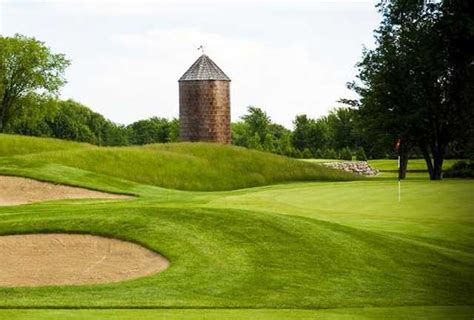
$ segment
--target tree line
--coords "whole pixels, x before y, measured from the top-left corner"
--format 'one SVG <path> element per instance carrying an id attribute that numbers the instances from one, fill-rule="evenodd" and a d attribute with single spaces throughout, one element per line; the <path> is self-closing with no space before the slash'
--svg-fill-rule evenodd
<path id="1" fill-rule="evenodd" d="M 354 108 L 342 107 L 333 109 L 328 115 L 313 119 L 304 114 L 295 116 L 292 130 L 273 122 L 266 112 L 259 107 L 249 106 L 245 115 L 231 125 L 232 133 L 232 144 L 244 147 L 297 158 L 318 158 L 322 159 L 363 160 L 379 158 L 395 158 L 397 155 L 391 144 L 370 136 L 365 126 L 365 121 L 360 118 L 360 111 Z M 53 97 L 31 93 L 19 99 L 13 116 L 3 125 L 3 132 L 7 133 L 64 139 L 106 146 L 120 146 L 175 142 L 179 141 L 179 120 L 155 117 L 137 121 L 128 125 L 114 123 L 81 103 L 71 100 L 63 100 Z M 464 158 L 470 156 L 456 148 L 451 148 L 446 156 L 453 158 Z M 412 154 L 422 158 L 421 152 L 412 149 Z"/>
<path id="2" fill-rule="evenodd" d="M 297 115 L 293 122 L 293 130 L 288 129 L 281 125 L 273 123 L 265 111 L 257 107 L 249 106 L 245 115 L 241 117 L 240 121 L 232 124 L 232 143 L 241 146 L 298 158 L 318 158 L 351 160 L 355 158 L 359 160 L 368 160 L 362 143 L 363 139 L 359 134 L 356 117 L 356 110 L 348 108 L 336 108 L 326 116 L 314 120 L 305 115 Z M 388 154 L 380 154 L 370 153 L 369 157 L 386 157 Z"/>
<path id="3" fill-rule="evenodd" d="M 36 94 L 29 94 L 19 100 L 13 116 L 4 124 L 3 132 L 7 133 L 64 139 L 106 146 L 119 146 L 174 142 L 178 141 L 179 129 L 179 121 L 175 119 L 169 119 L 154 117 L 144 120 L 140 120 L 126 126 L 112 122 L 100 114 L 73 100 L 62 100 L 52 97 L 40 96 Z"/>
<path id="4" fill-rule="evenodd" d="M 73 100 L 61 100 L 55 97 L 30 93 L 18 99 L 11 117 L 3 123 L 2 132 L 6 133 L 45 137 L 50 137 L 88 143 L 105 146 L 119 146 L 174 142 L 179 141 L 179 120 L 155 117 L 137 121 L 129 125 L 118 124 L 113 122 L 82 104 Z M 232 123 L 232 143 L 236 145 L 297 158 L 314 158 L 341 159 L 350 160 L 354 157 L 365 161 L 367 157 L 361 144 L 363 139 L 358 133 L 355 110 L 347 108 L 334 109 L 328 116 L 317 119 L 311 119 L 304 115 L 297 116 L 294 121 L 294 130 L 290 130 L 281 125 L 273 123 L 265 111 L 257 107 L 249 106 L 246 114 L 236 122 Z M 370 157 L 384 157 L 388 155 L 368 153 Z"/>

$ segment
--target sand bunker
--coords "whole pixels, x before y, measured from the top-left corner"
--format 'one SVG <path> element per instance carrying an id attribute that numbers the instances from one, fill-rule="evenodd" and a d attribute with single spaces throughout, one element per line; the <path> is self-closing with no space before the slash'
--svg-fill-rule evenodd
<path id="1" fill-rule="evenodd" d="M 27 286 L 96 284 L 114 282 L 155 274 L 167 268 L 169 264 L 168 260 L 160 255 L 134 243 L 90 235 L 64 234 L 32 234 L 30 235 L 16 235 L 0 236 L 0 286 L 6 287 Z"/>
<path id="2" fill-rule="evenodd" d="M 98 198 L 99 199 L 123 199 L 130 198 L 129 196 L 112 194 L 108 193 L 89 190 L 81 188 L 65 186 L 42 182 L 36 180 L 25 178 L 9 176 L 0 176 L 0 206 L 24 204 L 51 200 L 70 199 Z"/>

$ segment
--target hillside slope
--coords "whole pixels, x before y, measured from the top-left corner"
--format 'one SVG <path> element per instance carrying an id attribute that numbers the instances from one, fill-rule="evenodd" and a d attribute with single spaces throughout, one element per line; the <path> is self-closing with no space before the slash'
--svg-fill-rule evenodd
<path id="1" fill-rule="evenodd" d="M 94 146 L 89 144 L 50 138 L 31 137 L 27 136 L 4 134 L 0 134 L 0 157 L 3 157 L 17 155 L 29 154 L 52 151 L 90 148 Z"/>
<path id="2" fill-rule="evenodd" d="M 233 146 L 204 143 L 187 143 L 161 144 L 127 147 L 98 147 L 49 139 L 31 138 L 4 135 L 0 137 L 0 143 L 5 150 L 0 155 L 14 155 L 10 163 L 18 162 L 28 166 L 47 162 L 76 168 L 140 183 L 173 189 L 209 191 L 230 190 L 242 188 L 297 181 L 346 181 L 358 179 L 351 174 L 281 156 Z M 17 139 L 21 139 L 21 143 L 12 143 Z"/>

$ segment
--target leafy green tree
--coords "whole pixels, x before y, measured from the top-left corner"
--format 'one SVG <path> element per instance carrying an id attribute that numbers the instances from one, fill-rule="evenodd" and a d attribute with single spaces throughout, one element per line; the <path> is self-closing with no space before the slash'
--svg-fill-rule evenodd
<path id="1" fill-rule="evenodd" d="M 249 140 L 248 134 L 250 131 L 247 124 L 244 122 L 240 121 L 240 122 L 233 123 L 231 124 L 232 144 L 244 147 L 248 147 L 248 138 Z"/>
<path id="2" fill-rule="evenodd" d="M 68 100 L 66 101 L 57 101 L 57 110 L 54 116 L 51 120 L 48 120 L 48 124 L 52 131 L 52 136 L 57 138 L 90 143 L 99 144 L 99 133 L 94 131 L 91 125 L 91 119 L 93 115 L 92 111 L 86 107 L 72 100 Z"/>
<path id="3" fill-rule="evenodd" d="M 249 106 L 247 110 L 247 114 L 242 117 L 242 119 L 247 125 L 251 136 L 257 134 L 260 140 L 260 144 L 264 144 L 263 143 L 268 132 L 268 128 L 271 122 L 270 117 L 261 109 L 253 106 Z"/>
<path id="4" fill-rule="evenodd" d="M 258 133 L 255 132 L 248 140 L 248 146 L 250 149 L 263 150 L 262 142 L 260 137 Z"/>
<path id="5" fill-rule="evenodd" d="M 474 117 L 474 64 L 472 63 L 474 54 L 474 29 L 473 2 L 465 0 L 445 0 L 435 2 L 393 0 L 380 2 L 379 7 L 384 19 L 376 32 L 377 47 L 373 50 L 366 50 L 359 65 L 359 77 L 363 85 L 351 85 L 361 96 L 360 109 L 371 128 L 386 135 L 388 140 L 402 139 L 402 159 L 408 159 L 407 152 L 416 147 L 420 150 L 426 161 L 431 180 L 441 180 L 443 161 L 449 144 L 461 138 L 472 125 Z"/>
<path id="6" fill-rule="evenodd" d="M 123 126 L 115 124 L 81 104 L 72 100 L 62 101 L 48 96 L 31 93 L 18 100 L 17 110 L 5 128 L 5 132 L 26 135 L 51 137 L 86 142 L 101 145 L 128 145 L 128 134 L 127 129 Z"/>
<path id="7" fill-rule="evenodd" d="M 35 39 L 16 34 L 14 37 L 4 37 L 0 36 L 0 132 L 2 132 L 13 115 L 20 99 L 33 92 L 47 94 L 56 94 L 61 87 L 65 84 L 64 72 L 69 63 L 63 54 L 55 54 L 41 42 Z"/>
<path id="8" fill-rule="evenodd" d="M 8 133 L 25 135 L 49 137 L 53 135 L 51 129 L 48 125 L 48 122 L 53 118 L 57 111 L 57 102 L 55 99 L 48 97 L 39 95 L 34 93 L 30 93 L 18 99 L 16 111 L 13 117 L 11 117 L 9 122 L 4 126 L 4 132 Z"/>
<path id="9" fill-rule="evenodd" d="M 309 149 L 314 154 L 318 148 L 324 148 L 329 145 L 330 139 L 330 132 L 326 116 L 316 120 L 308 118 L 306 115 L 298 115 L 293 122 L 294 126 L 294 129 L 292 137 L 292 141 L 295 148 L 301 151 L 305 149 Z"/>
<path id="10" fill-rule="evenodd" d="M 232 124 L 232 144 L 259 150 L 282 154 L 289 155 L 293 154 L 293 149 L 291 145 L 291 131 L 280 125 L 272 123 L 270 117 L 261 109 L 256 107 L 250 106 L 247 113 L 241 117 L 242 121 Z"/>
<path id="11" fill-rule="evenodd" d="M 322 117 L 315 120 L 312 126 L 310 132 L 310 148 L 314 154 L 318 148 L 325 148 L 331 145 L 331 139 L 332 135 L 331 132 L 331 128 L 327 117 Z"/>
<path id="12" fill-rule="evenodd" d="M 279 139 L 279 143 L 277 153 L 287 156 L 293 156 L 295 148 L 292 146 L 291 139 L 292 136 L 291 131 L 284 129 L 287 131 L 281 135 Z"/>
<path id="13" fill-rule="evenodd" d="M 331 147 L 337 149 L 341 149 L 347 147 L 355 147 L 356 143 L 355 130 L 355 124 L 356 110 L 349 108 L 337 108 L 329 113 L 327 117 L 327 121 L 329 129 L 331 142 Z"/>
<path id="14" fill-rule="evenodd" d="M 310 148 L 310 142 L 311 130 L 313 125 L 313 121 L 303 114 L 304 115 L 298 115 L 293 122 L 294 128 L 292 138 L 292 142 L 294 147 L 299 150 L 303 150 L 309 148 Z"/>
<path id="15" fill-rule="evenodd" d="M 103 131 L 103 145 L 112 146 L 124 146 L 129 145 L 129 132 L 128 128 L 124 125 L 112 123 L 111 121 L 107 121 L 104 126 Z"/>
<path id="16" fill-rule="evenodd" d="M 169 123 L 170 128 L 169 135 L 169 142 L 175 142 L 179 141 L 180 124 L 179 119 L 173 118 Z"/>
<path id="17" fill-rule="evenodd" d="M 145 120 L 140 120 L 131 124 L 128 127 L 130 131 L 130 136 L 129 140 L 131 144 L 136 144 L 141 145 L 145 144 L 170 142 L 171 138 L 171 131 L 172 127 L 170 123 L 167 119 L 163 118 L 152 117 L 152 118 Z"/>
<path id="18" fill-rule="evenodd" d="M 292 132 L 283 126 L 275 123 L 271 123 L 268 127 L 269 132 L 267 135 L 266 142 L 267 148 L 264 150 L 279 154 L 289 156 L 293 153 L 293 149 L 291 142 Z"/>
<path id="19" fill-rule="evenodd" d="M 295 151 L 292 144 L 292 132 L 283 126 L 272 122 L 270 118 L 264 111 L 257 107 L 249 106 L 247 114 L 240 118 L 243 120 L 232 124 L 232 142 L 233 144 L 245 147 L 279 154 L 289 156 L 295 156 Z"/>

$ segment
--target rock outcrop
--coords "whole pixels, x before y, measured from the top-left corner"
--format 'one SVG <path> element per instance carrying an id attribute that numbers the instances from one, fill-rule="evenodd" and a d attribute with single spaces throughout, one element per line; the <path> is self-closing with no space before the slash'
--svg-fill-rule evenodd
<path id="1" fill-rule="evenodd" d="M 327 167 L 338 169 L 357 174 L 362 175 L 370 176 L 374 176 L 378 174 L 379 170 L 376 169 L 371 167 L 366 161 L 343 161 L 339 162 L 326 162 L 321 164 Z"/>

